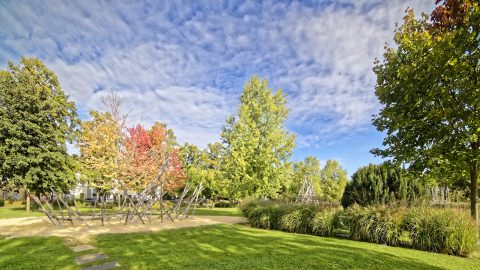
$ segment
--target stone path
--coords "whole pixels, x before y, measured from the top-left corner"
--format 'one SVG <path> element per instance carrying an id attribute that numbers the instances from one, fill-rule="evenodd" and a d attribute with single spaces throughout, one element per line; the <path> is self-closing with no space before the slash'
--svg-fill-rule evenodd
<path id="1" fill-rule="evenodd" d="M 103 270 L 112 269 L 120 266 L 120 264 L 116 262 L 112 261 L 108 261 L 109 257 L 105 254 L 96 252 L 97 253 L 89 253 L 81 255 L 76 256 L 75 261 L 80 266 L 88 264 L 88 266 L 82 268 L 82 270 Z M 87 251 L 94 252 L 96 251 L 96 247 L 89 245 L 79 245 L 77 246 L 70 247 L 74 252 L 78 253 Z"/>

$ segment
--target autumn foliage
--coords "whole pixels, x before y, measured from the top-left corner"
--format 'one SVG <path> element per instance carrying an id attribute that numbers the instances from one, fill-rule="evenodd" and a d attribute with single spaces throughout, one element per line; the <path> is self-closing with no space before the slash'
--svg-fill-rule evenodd
<path id="1" fill-rule="evenodd" d="M 157 177 L 162 177 L 166 190 L 170 192 L 183 186 L 185 182 L 186 177 L 182 168 L 182 164 L 178 156 L 178 150 L 172 144 L 172 138 L 165 126 L 161 124 L 156 124 L 149 131 L 140 125 L 127 129 L 127 134 L 125 138 L 124 143 L 122 166 L 122 176 L 127 187 L 136 190 L 141 190 Z M 160 176 L 161 169 L 168 159 L 168 165 L 164 174 Z"/>
<path id="2" fill-rule="evenodd" d="M 438 29 L 447 30 L 451 30 L 457 27 L 464 22 L 467 16 L 470 9 L 474 4 L 475 0 L 436 0 L 437 7 L 433 11 L 431 15 L 431 19 L 433 23 L 433 27 Z"/>

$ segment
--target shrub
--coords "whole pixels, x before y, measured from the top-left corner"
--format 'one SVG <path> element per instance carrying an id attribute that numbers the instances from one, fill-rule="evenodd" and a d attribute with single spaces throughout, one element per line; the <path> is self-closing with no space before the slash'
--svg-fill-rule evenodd
<path id="1" fill-rule="evenodd" d="M 305 206 L 299 206 L 297 207 L 292 207 L 291 210 L 282 215 L 280 219 L 280 229 L 288 232 L 303 233 L 311 233 L 311 221 L 314 215 L 314 212 L 311 207 Z"/>
<path id="2" fill-rule="evenodd" d="M 336 221 L 337 213 L 337 207 L 324 207 L 316 205 L 296 205 L 287 203 L 275 202 L 251 202 L 244 205 L 241 208 L 244 215 L 248 220 L 251 226 L 258 228 L 281 230 L 289 232 L 314 234 L 321 236 L 329 236 L 333 235 L 334 225 Z"/>
<path id="3" fill-rule="evenodd" d="M 2 199 L 0 199 L 0 207 L 3 207 L 5 205 L 5 201 Z"/>
<path id="4" fill-rule="evenodd" d="M 312 234 L 320 236 L 333 236 L 334 234 L 335 225 L 338 223 L 339 211 L 332 209 L 326 209 L 324 210 L 316 211 L 313 217 L 310 222 L 311 230 Z"/>
<path id="5" fill-rule="evenodd" d="M 235 207 L 235 204 L 231 203 L 233 202 L 225 201 L 219 201 L 214 204 L 214 207 L 221 208 L 228 208 Z"/>
<path id="6" fill-rule="evenodd" d="M 395 246 L 399 245 L 402 234 L 402 223 L 406 212 L 406 208 L 390 205 L 384 205 L 364 207 L 359 207 L 357 204 L 347 209 L 346 214 L 346 222 L 351 235 L 351 239 L 389 245 Z"/>
<path id="7" fill-rule="evenodd" d="M 242 212 L 249 222 L 252 227 L 268 229 L 280 229 L 280 225 L 279 221 L 282 216 L 290 209 L 290 205 L 285 205 L 277 204 L 273 202 L 251 202 L 241 207 Z"/>
<path id="8" fill-rule="evenodd" d="M 351 239 L 395 246 L 401 245 L 418 249 L 462 256 L 466 256 L 476 248 L 476 229 L 475 224 L 465 210 L 445 209 L 436 209 L 428 207 L 408 208 L 398 205 L 382 205 L 363 207 L 354 205 L 343 211 L 333 207 L 324 207 L 316 205 L 297 205 L 275 202 L 251 202 L 240 207 L 247 218 L 252 227 L 267 229 L 274 229 L 290 232 L 311 234 L 321 236 L 333 236 L 336 229 L 342 229 L 346 225 L 350 233 Z"/>
<path id="9" fill-rule="evenodd" d="M 403 226 L 404 230 L 408 231 L 412 243 L 412 247 L 418 249 L 449 254 L 453 255 L 466 256 L 476 248 L 476 226 L 474 222 L 466 211 L 457 209 L 437 209 L 425 207 L 423 208 L 414 208 L 408 211 Z"/>

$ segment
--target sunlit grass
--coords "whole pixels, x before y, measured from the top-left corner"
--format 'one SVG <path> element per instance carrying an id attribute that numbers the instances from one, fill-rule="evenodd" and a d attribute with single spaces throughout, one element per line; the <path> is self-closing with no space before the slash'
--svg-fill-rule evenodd
<path id="1" fill-rule="evenodd" d="M 0 238 L 0 269 L 4 270 L 37 269 L 78 269 L 74 261 L 74 257 L 73 252 L 69 249 L 61 238 L 51 237 L 30 237 L 26 238 L 18 238 L 10 239 Z"/>
<path id="2" fill-rule="evenodd" d="M 27 217 L 33 217 L 44 216 L 44 214 L 40 212 L 34 211 L 26 212 L 25 207 L 20 206 L 16 206 L 14 207 L 0 207 L 0 219 L 14 218 Z"/>
<path id="3" fill-rule="evenodd" d="M 40 217 L 45 215 L 38 211 L 33 210 L 29 212 L 25 212 L 25 206 L 17 205 L 10 206 L 0 207 L 0 219 L 14 218 L 27 217 Z M 212 208 L 214 209 L 206 208 L 196 208 L 195 215 L 204 216 L 243 216 L 239 208 Z M 92 213 L 93 207 L 83 206 L 78 208 L 79 213 L 83 214 L 87 214 Z M 116 211 L 117 207 L 112 208 L 114 209 L 108 209 L 108 213 L 112 213 Z M 97 207 L 96 211 L 97 213 L 100 211 Z M 64 208 L 64 212 L 66 215 L 66 211 Z"/>
<path id="4" fill-rule="evenodd" d="M 314 236 L 255 229 L 240 225 L 219 225 L 213 226 L 163 231 L 155 233 L 142 233 L 115 235 L 102 235 L 95 238 L 95 245 L 122 265 L 122 269 L 460 269 L 464 270 L 473 269 L 479 269 L 480 259 L 462 258 L 414 250 L 340 239 L 318 237 Z"/>
<path id="5" fill-rule="evenodd" d="M 195 215 L 204 216 L 242 216 L 242 214 L 239 208 L 196 208 L 195 213 Z"/>

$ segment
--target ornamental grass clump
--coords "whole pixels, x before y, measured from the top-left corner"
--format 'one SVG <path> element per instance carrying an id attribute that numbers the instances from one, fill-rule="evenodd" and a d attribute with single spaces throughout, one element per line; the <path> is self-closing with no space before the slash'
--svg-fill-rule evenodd
<path id="1" fill-rule="evenodd" d="M 348 208 L 345 212 L 346 223 L 350 231 L 351 239 L 395 246 L 399 245 L 402 234 L 402 227 L 403 219 L 406 213 L 406 208 L 390 205 L 384 205 L 361 207 L 355 205 Z"/>
<path id="2" fill-rule="evenodd" d="M 288 232 L 303 233 L 307 234 L 311 232 L 311 221 L 314 215 L 313 207 L 305 206 L 298 206 L 296 207 L 292 207 L 291 210 L 282 215 L 279 221 L 280 223 L 280 229 Z"/>
<path id="3" fill-rule="evenodd" d="M 318 236 L 333 236 L 335 227 L 340 211 L 333 209 L 326 209 L 324 210 L 319 210 L 314 213 L 313 217 L 310 222 L 311 233 Z"/>
<path id="4" fill-rule="evenodd" d="M 460 256 L 468 256 L 476 247 L 477 238 L 476 237 L 476 224 L 465 210 L 455 209 L 438 209 L 427 207 L 410 209 L 404 220 L 403 229 L 407 231 L 411 240 L 411 244 L 413 248 L 417 249 L 443 253 Z"/>
<path id="5" fill-rule="evenodd" d="M 251 202 L 244 205 L 241 209 L 244 215 L 248 220 L 250 225 L 255 228 L 272 229 L 280 230 L 280 218 L 287 213 L 290 212 L 293 206 L 288 204 L 281 204 L 274 202 Z"/>

